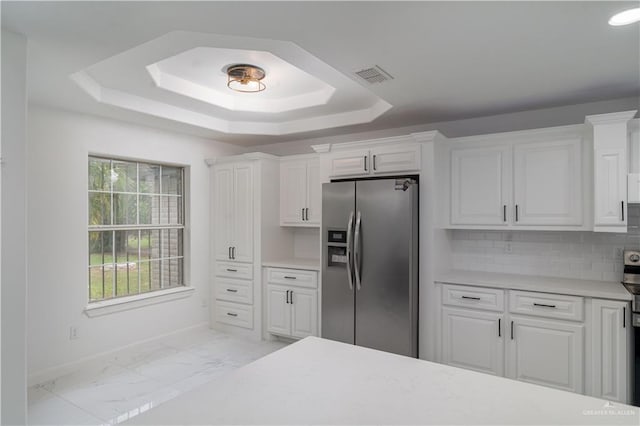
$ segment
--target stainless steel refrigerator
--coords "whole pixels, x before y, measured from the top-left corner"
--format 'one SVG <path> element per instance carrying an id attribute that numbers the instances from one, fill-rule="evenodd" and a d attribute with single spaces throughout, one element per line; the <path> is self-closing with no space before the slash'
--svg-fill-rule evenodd
<path id="1" fill-rule="evenodd" d="M 412 178 L 387 178 L 323 183 L 322 218 L 322 312 L 321 335 L 325 338 L 414 357 L 418 357 L 418 182 Z"/>

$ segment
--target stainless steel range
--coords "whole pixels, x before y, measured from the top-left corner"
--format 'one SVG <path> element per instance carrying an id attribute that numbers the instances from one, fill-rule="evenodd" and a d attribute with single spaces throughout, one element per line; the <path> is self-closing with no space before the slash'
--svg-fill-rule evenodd
<path id="1" fill-rule="evenodd" d="M 624 252 L 624 269 L 623 284 L 629 292 L 633 295 L 632 304 L 632 324 L 634 327 L 634 343 L 632 343 L 634 350 L 633 360 L 634 366 L 633 391 L 633 404 L 640 407 L 640 251 L 634 251 L 628 250 Z"/>
<path id="2" fill-rule="evenodd" d="M 625 250 L 624 255 L 624 269 L 623 284 L 626 288 L 633 296 L 632 304 L 633 320 L 633 326 L 640 327 L 640 251 Z"/>

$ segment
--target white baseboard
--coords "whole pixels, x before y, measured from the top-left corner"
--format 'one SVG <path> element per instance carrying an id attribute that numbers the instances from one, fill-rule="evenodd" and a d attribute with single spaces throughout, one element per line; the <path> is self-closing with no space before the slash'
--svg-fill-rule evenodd
<path id="1" fill-rule="evenodd" d="M 116 352 L 142 344 L 165 338 L 169 336 L 197 329 L 210 329 L 209 322 L 203 322 L 198 324 L 155 336 L 132 344 L 126 345 L 85 357 L 75 361 L 44 369 L 32 373 L 28 373 L 27 384 L 29 387 L 51 380 L 69 373 L 80 368 L 83 364 L 96 361 L 104 358 L 108 358 Z"/>

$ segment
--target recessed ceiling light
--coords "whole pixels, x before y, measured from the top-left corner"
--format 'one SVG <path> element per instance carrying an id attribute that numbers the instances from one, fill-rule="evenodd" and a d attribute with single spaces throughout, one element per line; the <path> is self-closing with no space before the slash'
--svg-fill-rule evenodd
<path id="1" fill-rule="evenodd" d="M 618 13 L 611 17 L 608 23 L 613 26 L 621 26 L 631 24 L 640 21 L 640 8 L 632 8 L 634 9 L 629 9 L 622 12 Z"/>

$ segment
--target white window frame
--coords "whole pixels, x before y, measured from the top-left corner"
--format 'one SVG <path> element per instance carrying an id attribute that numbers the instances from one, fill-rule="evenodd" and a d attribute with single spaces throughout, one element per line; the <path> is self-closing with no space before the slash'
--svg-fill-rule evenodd
<path id="1" fill-rule="evenodd" d="M 98 316 L 120 311 L 190 296 L 195 290 L 186 284 L 187 270 L 187 238 L 186 234 L 187 212 L 187 166 L 154 161 L 124 158 L 95 154 L 89 154 L 87 158 L 87 165 L 93 158 L 113 162 L 119 162 L 136 163 L 136 192 L 115 191 L 111 181 L 109 190 L 95 190 L 87 188 L 87 200 L 91 193 L 109 194 L 111 210 L 110 215 L 112 224 L 114 220 L 114 194 L 136 195 L 136 225 L 89 225 L 90 206 L 87 202 L 87 237 L 90 232 L 101 231 L 138 231 L 138 241 L 140 241 L 140 231 L 153 230 L 171 230 L 176 229 L 181 231 L 182 256 L 162 256 L 155 260 L 167 261 L 174 259 L 182 259 L 182 273 L 179 279 L 181 283 L 177 286 L 153 289 L 141 293 L 141 274 L 138 275 L 138 293 L 116 296 L 116 267 L 117 261 L 115 253 L 112 253 L 114 269 L 112 288 L 113 293 L 109 298 L 91 299 L 90 267 L 95 265 L 91 265 L 90 256 L 90 247 L 87 247 L 87 292 L 88 304 L 85 309 L 85 313 L 90 317 Z M 167 197 L 175 197 L 181 199 L 181 223 L 169 224 L 140 224 L 140 207 L 139 203 L 141 195 L 148 196 Z M 140 193 L 140 164 L 160 167 L 159 193 Z M 162 167 L 179 168 L 181 175 L 181 195 L 162 194 Z M 140 264 L 140 242 L 138 248 L 138 264 Z M 162 287 L 162 276 L 159 283 Z"/>

